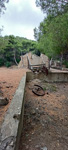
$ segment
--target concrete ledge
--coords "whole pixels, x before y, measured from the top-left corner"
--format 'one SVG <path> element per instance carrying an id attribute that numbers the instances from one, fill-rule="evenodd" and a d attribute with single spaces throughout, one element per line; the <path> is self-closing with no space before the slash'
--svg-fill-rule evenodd
<path id="1" fill-rule="evenodd" d="M 12 101 L 7 112 L 5 116 L 4 121 L 1 128 L 0 139 L 0 150 L 18 150 L 20 137 L 22 128 L 23 126 L 23 122 L 24 106 L 24 95 L 26 80 L 26 75 L 24 76 L 23 77 L 19 85 L 18 89 L 17 89 Z"/>
<path id="2" fill-rule="evenodd" d="M 44 80 L 46 82 L 68 82 L 68 72 L 52 72 L 50 70 L 48 76 L 45 75 L 47 74 L 39 73 L 27 72 L 27 83 L 28 81 L 38 78 L 36 79 Z"/>

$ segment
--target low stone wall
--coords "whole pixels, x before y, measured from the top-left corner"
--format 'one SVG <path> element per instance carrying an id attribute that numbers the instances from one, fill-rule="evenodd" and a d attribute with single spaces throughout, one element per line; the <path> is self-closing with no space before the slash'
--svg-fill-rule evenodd
<path id="1" fill-rule="evenodd" d="M 19 85 L 18 89 L 17 89 L 15 94 L 10 105 L 8 110 L 5 116 L 4 121 L 1 128 L 0 137 L 0 150 L 18 150 L 19 146 L 19 142 L 22 128 L 23 127 L 23 123 L 24 107 L 24 98 L 25 88 L 26 80 L 26 76 L 23 76 L 23 77 Z"/>
<path id="2" fill-rule="evenodd" d="M 32 80 L 38 78 L 36 79 L 44 80 L 46 82 L 68 82 L 68 72 L 53 72 L 49 71 L 48 75 L 46 76 L 47 75 L 43 73 L 39 73 L 27 72 L 27 81 Z"/>

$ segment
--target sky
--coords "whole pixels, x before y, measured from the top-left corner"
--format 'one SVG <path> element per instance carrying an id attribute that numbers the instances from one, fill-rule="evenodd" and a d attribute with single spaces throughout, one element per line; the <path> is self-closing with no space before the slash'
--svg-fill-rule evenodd
<path id="1" fill-rule="evenodd" d="M 3 31 L 1 33 L 2 36 L 7 35 L 11 35 L 23 37 L 29 39 L 34 40 L 34 34 L 33 30 L 34 28 L 39 26 L 40 22 L 43 21 L 44 17 L 44 15 L 40 8 L 36 7 L 35 0 L 9 0 L 9 2 L 10 3 L 6 4 L 7 10 L 6 8 L 5 14 L 1 15 L 0 22 L 0 28 L 3 24 L 4 28 Z"/>

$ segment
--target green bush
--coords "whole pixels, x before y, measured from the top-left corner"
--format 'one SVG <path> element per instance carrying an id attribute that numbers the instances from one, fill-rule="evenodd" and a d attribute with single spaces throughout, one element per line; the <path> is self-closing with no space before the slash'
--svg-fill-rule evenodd
<path id="1" fill-rule="evenodd" d="M 2 58 L 0 58 L 0 67 L 4 65 L 4 59 Z"/>
<path id="2" fill-rule="evenodd" d="M 63 65 L 67 66 L 65 67 L 68 68 L 68 61 L 64 60 L 63 63 Z"/>
<path id="3" fill-rule="evenodd" d="M 18 64 L 20 61 L 20 59 L 18 58 L 16 60 Z"/>
<path id="4" fill-rule="evenodd" d="M 68 68 L 68 62 L 66 62 L 66 68 Z"/>
<path id="5" fill-rule="evenodd" d="M 9 67 L 13 64 L 11 62 L 7 61 L 5 64 L 6 67 Z"/>
<path id="6" fill-rule="evenodd" d="M 42 55 L 41 54 L 39 50 L 34 50 L 32 53 L 37 55 L 38 56 Z"/>

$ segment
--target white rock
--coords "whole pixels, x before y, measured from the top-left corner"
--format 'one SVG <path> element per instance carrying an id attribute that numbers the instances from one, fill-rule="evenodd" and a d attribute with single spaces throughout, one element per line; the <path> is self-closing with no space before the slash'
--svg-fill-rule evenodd
<path id="1" fill-rule="evenodd" d="M 42 150 L 47 150 L 47 147 L 43 147 L 43 148 L 40 149 Z"/>

